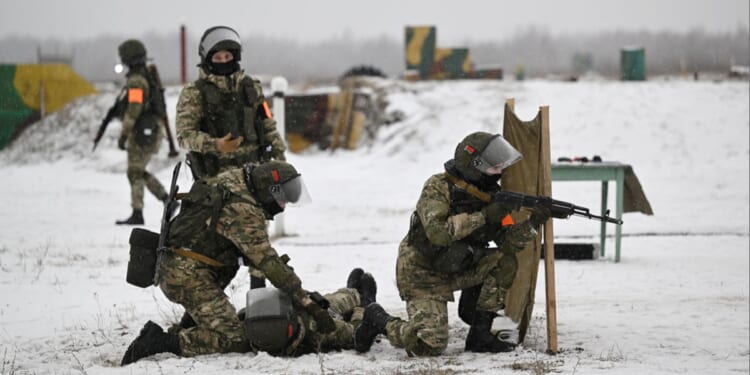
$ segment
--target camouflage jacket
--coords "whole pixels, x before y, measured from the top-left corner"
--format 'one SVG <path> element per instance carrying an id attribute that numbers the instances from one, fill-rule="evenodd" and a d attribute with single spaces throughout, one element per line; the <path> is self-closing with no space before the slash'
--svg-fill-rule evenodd
<path id="1" fill-rule="evenodd" d="M 176 132 L 179 145 L 185 149 L 203 154 L 212 154 L 224 160 L 222 171 L 233 165 L 232 159 L 247 161 L 252 159 L 251 155 L 257 155 L 260 142 L 271 146 L 270 157 L 279 160 L 284 160 L 285 144 L 277 130 L 276 120 L 269 118 L 264 119 L 262 124 L 263 130 L 263 139 L 250 140 L 245 138 L 237 150 L 231 153 L 223 154 L 218 151 L 215 144 L 215 137 L 203 130 L 202 126 L 206 120 L 207 111 L 203 106 L 202 95 L 196 81 L 185 86 L 180 94 L 176 111 Z M 243 71 L 238 71 L 227 77 L 209 74 L 200 68 L 199 79 L 214 85 L 222 92 L 231 92 L 238 93 L 241 88 L 241 83 L 246 76 Z M 255 88 L 262 101 L 263 95 L 259 82 L 254 80 Z M 254 105 L 263 105 L 261 102 Z"/>
<path id="2" fill-rule="evenodd" d="M 204 255 L 229 266 L 236 265 L 239 257 L 245 258 L 254 268 L 259 269 L 274 286 L 284 291 L 299 303 L 306 297 L 307 293 L 301 286 L 301 280 L 279 255 L 271 245 L 267 229 L 265 212 L 252 194 L 247 190 L 242 168 L 232 168 L 215 176 L 216 183 L 207 186 L 217 190 L 219 194 L 213 193 L 202 195 L 204 201 L 183 201 L 183 206 L 171 224 L 169 246 L 185 248 Z M 195 199 L 189 196 L 207 183 L 196 181 L 186 199 Z M 199 248 L 208 243 L 213 249 Z M 215 205 L 217 198 L 221 200 L 219 206 Z M 218 213 L 213 211 L 219 207 Z"/>

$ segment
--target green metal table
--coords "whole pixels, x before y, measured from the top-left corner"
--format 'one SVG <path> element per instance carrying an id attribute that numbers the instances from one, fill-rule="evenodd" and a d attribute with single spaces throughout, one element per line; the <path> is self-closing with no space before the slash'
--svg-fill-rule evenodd
<path id="1" fill-rule="evenodd" d="M 551 176 L 553 181 L 601 181 L 601 211 L 603 216 L 607 213 L 608 189 L 608 181 L 616 181 L 616 197 L 615 218 L 621 221 L 623 212 L 623 204 L 625 172 L 629 165 L 616 162 L 594 162 L 582 163 L 574 162 L 572 163 L 552 163 L 551 168 Z M 621 225 L 616 225 L 615 232 L 615 262 L 620 262 L 621 240 Z M 603 257 L 605 253 L 606 222 L 602 222 L 600 233 L 600 252 Z"/>

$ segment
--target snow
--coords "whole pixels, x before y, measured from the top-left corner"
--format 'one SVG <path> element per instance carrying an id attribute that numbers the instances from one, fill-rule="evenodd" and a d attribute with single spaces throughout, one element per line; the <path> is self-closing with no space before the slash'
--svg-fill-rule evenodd
<path id="1" fill-rule="evenodd" d="M 750 92 L 748 82 L 701 82 L 659 79 L 646 82 L 458 81 L 410 83 L 386 80 L 378 82 L 388 94 L 389 110 L 404 112 L 404 120 L 380 129 L 373 143 L 354 151 L 308 152 L 288 158 L 304 176 L 313 201 L 308 207 L 290 208 L 283 219 L 289 236 L 273 240 L 278 253 L 287 253 L 305 288 L 326 292 L 342 287 L 350 270 L 357 265 L 374 274 L 378 282 L 378 301 L 393 315 L 407 317 L 395 285 L 396 252 L 425 179 L 440 170 L 461 138 L 474 130 L 500 132 L 505 98 L 514 97 L 520 118 L 531 119 L 540 105 L 550 105 L 552 157 L 597 155 L 632 165 L 656 214 L 624 214 L 621 263 L 614 263 L 614 238 L 608 237 L 606 256 L 586 261 L 556 260 L 557 311 L 559 355 L 546 355 L 546 320 L 542 266 L 532 323 L 524 345 L 512 353 L 480 354 L 462 352 L 468 327 L 458 319 L 455 303 L 449 304 L 450 342 L 445 355 L 434 358 L 411 358 L 382 339 L 366 355 L 348 351 L 280 359 L 263 354 L 231 354 L 181 358 L 163 353 L 123 368 L 118 364 L 128 344 L 149 318 L 165 327 L 183 314 L 155 288 L 140 289 L 125 283 L 130 228 L 115 226 L 112 221 L 130 214 L 124 153 L 115 148 L 120 125 L 113 122 L 95 153 L 90 152 L 92 138 L 115 93 L 109 92 L 84 98 L 26 131 L 14 145 L 0 152 L 0 271 L 0 374 L 343 374 L 513 373 L 620 374 L 730 374 L 750 372 L 749 165 Z M 599 182 L 554 182 L 553 197 L 599 210 Z M 599 223 L 573 217 L 554 223 L 558 241 L 598 242 Z M 167 142 L 149 168 L 166 184 L 176 159 L 166 158 Z M 145 212 L 146 228 L 158 232 L 162 204 L 147 194 Z M 227 290 L 235 306 L 242 307 L 249 282 L 242 271 Z M 171 120 L 180 87 L 167 89 Z M 192 182 L 185 171 L 178 180 L 183 192 Z"/>

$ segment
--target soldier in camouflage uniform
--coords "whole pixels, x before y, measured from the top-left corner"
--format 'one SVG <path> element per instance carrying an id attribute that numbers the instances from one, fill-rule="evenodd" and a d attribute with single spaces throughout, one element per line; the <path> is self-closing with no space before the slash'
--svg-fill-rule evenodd
<path id="1" fill-rule="evenodd" d="M 126 88 L 127 92 L 125 99 L 127 103 L 122 118 L 122 130 L 118 143 L 118 147 L 123 150 L 127 150 L 127 175 L 131 189 L 131 201 L 132 213 L 129 218 L 116 221 L 116 224 L 135 225 L 143 225 L 144 221 L 142 213 L 143 205 L 144 185 L 155 197 L 164 202 L 168 196 L 162 184 L 145 169 L 151 158 L 159 149 L 163 135 L 163 120 L 165 112 L 165 107 L 163 93 L 157 87 L 154 79 L 146 67 L 146 49 L 139 40 L 129 39 L 117 47 L 122 63 L 128 67 Z"/>
<path id="2" fill-rule="evenodd" d="M 218 174 L 210 184 L 204 180 L 195 182 L 187 195 L 183 198 L 180 212 L 170 224 L 168 244 L 171 251 L 161 252 L 157 267 L 157 283 L 168 299 L 183 306 L 195 325 L 176 332 L 164 332 L 158 324 L 148 321 L 126 352 L 122 361 L 123 365 L 157 353 L 169 352 L 188 357 L 202 354 L 247 351 L 249 347 L 240 319 L 224 290 L 238 272 L 238 258 L 262 271 L 273 285 L 288 295 L 294 303 L 313 317 L 314 324 L 308 325 L 312 330 L 324 334 L 334 331 L 336 327 L 329 313 L 312 300 L 291 267 L 286 264 L 288 257 L 280 257 L 271 245 L 266 228 L 266 220 L 283 211 L 287 204 L 309 200 L 300 175 L 291 165 L 281 161 L 272 161 L 261 164 L 248 163 L 242 168 L 234 168 Z"/>
<path id="3" fill-rule="evenodd" d="M 330 305 L 328 309 L 335 318 L 336 329 L 330 333 L 322 334 L 316 330 L 314 320 L 305 310 L 293 304 L 278 290 L 271 288 L 252 289 L 248 294 L 248 308 L 240 312 L 241 318 L 245 320 L 246 333 L 252 348 L 257 351 L 264 351 L 276 356 L 297 356 L 306 354 L 339 350 L 354 349 L 354 332 L 361 322 L 364 311 L 364 307 L 374 303 L 377 289 L 375 280 L 370 273 L 366 273 L 360 268 L 354 268 L 347 279 L 347 287 L 322 296 Z M 276 297 L 281 294 L 281 298 Z"/>
<path id="4" fill-rule="evenodd" d="M 355 335 L 357 350 L 368 350 L 377 334 L 386 334 L 392 345 L 405 349 L 410 355 L 431 356 L 442 354 L 448 344 L 448 324 L 447 301 L 453 301 L 453 291 L 463 290 L 461 302 L 470 306 L 470 313 L 462 314 L 471 326 L 466 342 L 465 350 L 477 352 L 503 352 L 513 350 L 516 344 L 498 339 L 490 330 L 493 320 L 504 306 L 505 296 L 513 281 L 517 268 L 516 252 L 522 250 L 527 242 L 537 237 L 536 228 L 549 217 L 549 210 L 541 208 L 532 212 L 528 220 L 516 224 L 508 214 L 513 209 L 497 202 L 487 204 L 468 192 L 473 189 L 486 193 L 498 192 L 500 173 L 521 158 L 521 154 L 499 135 L 477 132 L 469 135 L 457 146 L 454 158 L 445 163 L 445 172 L 431 176 L 425 183 L 412 218 L 409 233 L 400 245 L 396 269 L 397 284 L 401 298 L 405 301 L 409 320 L 405 321 L 391 316 L 376 304 L 367 307 L 363 321 Z M 496 244 L 496 248 L 488 247 L 490 240 Z"/>
<path id="5" fill-rule="evenodd" d="M 198 80 L 188 85 L 181 91 L 177 106 L 176 133 L 180 146 L 189 151 L 187 157 L 195 179 L 211 179 L 220 172 L 250 162 L 273 160 L 285 160 L 286 146 L 277 129 L 277 125 L 271 114 L 259 81 L 250 77 L 240 67 L 242 47 L 239 36 L 235 30 L 225 26 L 216 26 L 205 30 L 199 44 L 200 67 Z M 253 287 L 264 286 L 263 274 L 253 269 L 251 273 Z"/>

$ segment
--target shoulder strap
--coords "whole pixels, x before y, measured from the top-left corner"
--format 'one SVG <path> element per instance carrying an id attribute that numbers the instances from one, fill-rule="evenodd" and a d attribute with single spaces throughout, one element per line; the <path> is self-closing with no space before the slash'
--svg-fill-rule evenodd
<path id="1" fill-rule="evenodd" d="M 475 186 L 447 172 L 444 173 L 444 174 L 448 180 L 460 189 L 465 191 L 471 195 L 482 201 L 487 203 L 491 201 L 491 195 L 487 193 L 482 191 Z"/>

